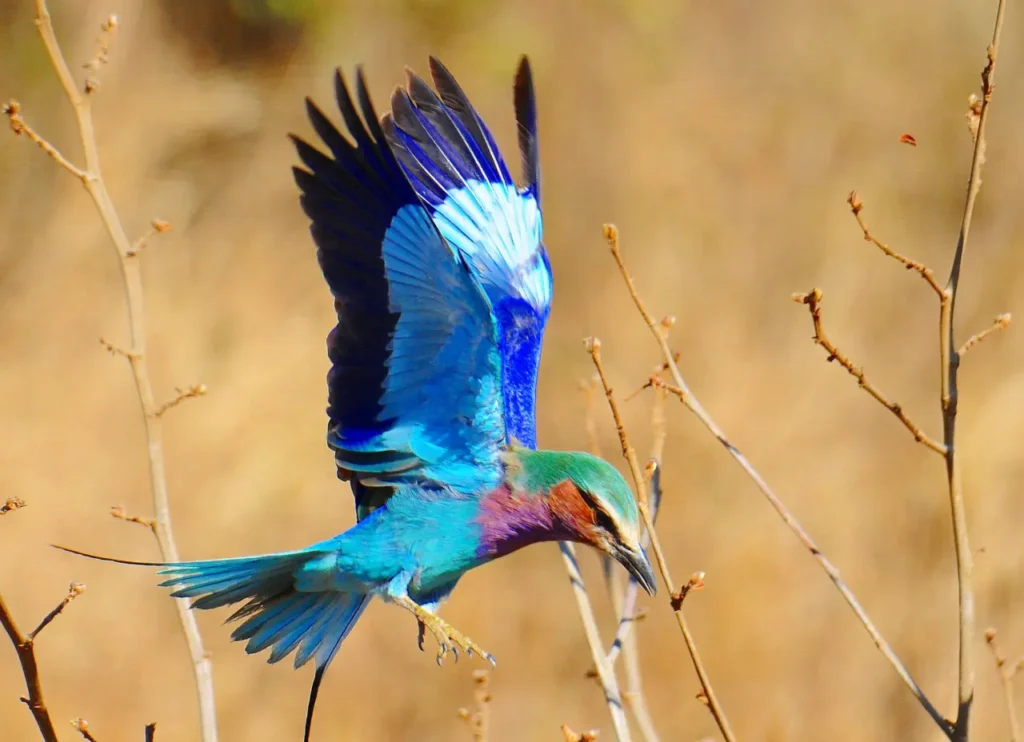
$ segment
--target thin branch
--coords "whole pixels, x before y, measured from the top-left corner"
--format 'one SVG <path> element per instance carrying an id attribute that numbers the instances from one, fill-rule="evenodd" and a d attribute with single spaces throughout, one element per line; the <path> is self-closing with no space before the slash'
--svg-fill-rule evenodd
<path id="1" fill-rule="evenodd" d="M 654 386 L 654 382 L 650 378 L 643 385 L 627 395 L 623 398 L 623 402 L 628 402 L 638 396 L 644 391 Z M 660 374 L 668 370 L 668 364 L 663 362 L 653 369 L 652 376 Z M 674 318 L 667 317 L 662 319 L 663 326 L 670 326 L 674 322 Z M 681 356 L 680 350 L 673 352 L 673 360 L 678 362 Z"/>
<path id="2" fill-rule="evenodd" d="M 17 136 L 24 135 L 37 146 L 58 165 L 86 184 L 90 176 L 72 163 L 54 146 L 40 135 L 26 123 L 21 114 L 21 106 L 16 100 L 10 100 L 3 107 L 3 113 L 7 115 L 12 132 Z"/>
<path id="3" fill-rule="evenodd" d="M 14 647 L 18 656 L 26 686 L 27 697 L 20 698 L 28 707 L 33 716 L 40 734 L 45 742 L 57 742 L 57 735 L 44 698 L 38 664 L 34 649 L 34 640 L 38 635 L 82 590 L 82 586 L 71 583 L 67 595 L 57 607 L 51 611 L 29 635 L 22 634 L 9 610 L 0 594 L 0 622 Z"/>
<path id="4" fill-rule="evenodd" d="M 490 704 L 492 697 L 489 687 L 490 673 L 486 670 L 477 670 L 473 672 L 474 687 L 474 707 L 473 711 L 463 708 L 459 708 L 458 715 L 469 724 L 474 742 L 487 742 L 489 736 L 490 716 Z"/>
<path id="5" fill-rule="evenodd" d="M 629 726 L 625 714 L 622 695 L 612 662 L 607 659 L 591 602 L 578 562 L 575 547 L 571 542 L 559 542 L 559 547 L 577 604 L 577 608 L 595 667 L 594 674 L 601 686 L 617 738 L 620 742 L 631 739 Z M 594 413 L 595 383 L 581 382 L 580 388 L 584 395 L 584 417 L 589 449 L 593 454 L 598 455 L 599 441 Z"/>
<path id="6" fill-rule="evenodd" d="M 961 357 L 966 354 L 969 350 L 995 332 L 1005 329 L 1010 325 L 1012 317 L 1010 313 L 1004 313 L 995 318 L 992 325 L 985 329 L 971 336 L 957 351 L 957 355 Z"/>
<path id="7" fill-rule="evenodd" d="M 618 432 L 623 455 L 629 466 L 637 497 L 639 511 L 650 537 L 662 577 L 668 589 L 672 590 L 674 585 L 668 564 L 654 525 L 644 476 L 641 470 L 634 450 L 628 439 L 615 396 L 605 373 L 600 353 L 601 345 L 597 338 L 588 338 L 586 345 L 599 376 Z M 735 742 L 735 738 L 723 709 L 718 701 L 681 607 L 673 603 L 672 608 L 697 675 L 708 706 L 726 742 Z M 667 342 L 663 334 L 656 329 L 656 333 L 663 342 Z M 671 359 L 671 352 L 666 356 Z"/>
<path id="8" fill-rule="evenodd" d="M 786 525 L 823 569 L 855 614 L 879 650 L 937 725 L 949 736 L 952 729 L 950 723 L 939 713 L 874 624 L 851 590 L 842 579 L 839 571 L 818 546 L 747 458 L 734 446 L 714 420 L 705 410 L 689 389 L 656 322 L 645 306 L 637 291 L 620 252 L 617 229 L 612 225 L 606 225 L 604 233 L 613 257 L 635 305 L 659 346 L 675 383 L 674 387 L 666 386 L 700 421 L 751 479 Z"/>
<path id="9" fill-rule="evenodd" d="M 890 400 L 872 383 L 867 378 L 864 371 L 852 363 L 829 339 L 825 333 L 821 316 L 822 292 L 816 288 L 806 294 L 794 294 L 792 297 L 794 301 L 808 306 L 814 326 L 814 342 L 828 352 L 828 362 L 836 361 L 856 379 L 860 387 L 887 409 L 910 431 L 914 439 L 937 453 L 945 455 L 946 447 L 940 442 L 927 435 L 920 427 L 909 418 L 899 403 Z"/>
<path id="10" fill-rule="evenodd" d="M 165 402 L 155 409 L 153 413 L 156 417 L 160 417 L 169 410 L 187 400 L 203 396 L 208 392 L 207 387 L 203 384 L 197 384 L 184 388 L 175 388 L 176 396 Z"/>
<path id="11" fill-rule="evenodd" d="M 997 642 L 997 634 L 995 629 L 989 628 L 985 633 L 985 639 L 992 653 L 1002 685 L 1010 730 L 1010 742 L 1021 742 L 1021 737 L 1013 689 L 1013 679 L 1024 664 L 1024 656 L 1015 663 L 1009 663 L 1001 652 Z"/>
<path id="12" fill-rule="evenodd" d="M 991 42 L 987 50 L 987 63 L 981 74 L 982 101 L 977 114 L 977 127 L 964 210 L 957 244 L 949 276 L 940 301 L 940 346 L 941 398 L 949 496 L 957 567 L 959 622 L 958 710 L 952 738 L 953 742 L 965 742 L 969 737 L 969 723 L 974 694 L 975 665 L 973 656 L 976 622 L 972 580 L 973 556 L 970 548 L 963 494 L 962 475 L 956 444 L 956 430 L 958 399 L 958 374 L 960 359 L 955 342 L 954 313 L 964 252 L 968 241 L 976 200 L 981 184 L 981 172 L 985 158 L 985 128 L 994 87 L 996 62 L 1006 6 L 1005 0 L 998 0 Z"/>
<path id="13" fill-rule="evenodd" d="M 640 589 L 639 582 L 631 574 L 624 578 L 611 558 L 604 556 L 602 560 L 602 569 L 614 612 L 618 619 L 616 631 L 606 659 L 613 670 L 619 654 L 623 655 L 625 670 L 625 687 L 622 693 L 623 701 L 632 713 L 641 737 L 646 742 L 657 742 L 659 737 L 643 691 L 642 679 L 636 634 L 630 629 L 646 615 L 637 606 Z M 585 394 L 585 412 L 584 421 L 588 436 L 590 452 L 597 457 L 601 455 L 597 431 L 596 412 L 597 393 L 602 390 L 600 377 L 596 375 L 589 382 L 582 383 L 581 388 Z M 654 418 L 655 452 L 663 449 L 665 432 L 664 425 L 658 430 L 658 407 L 663 408 L 663 393 L 656 396 Z M 650 537 L 645 531 L 641 537 L 641 545 L 646 549 Z M 660 479 L 656 465 L 650 468 L 650 476 Z M 656 520 L 658 496 L 654 499 L 653 515 Z M 663 409 L 659 420 L 664 423 Z"/>
<path id="14" fill-rule="evenodd" d="M 134 515 L 127 514 L 123 506 L 117 505 L 111 507 L 110 513 L 112 517 L 123 521 L 140 525 L 148 529 L 155 534 L 156 532 L 156 524 L 154 520 Z"/>
<path id="15" fill-rule="evenodd" d="M 154 742 L 155 738 L 156 722 L 145 725 L 144 734 L 144 742 Z"/>
<path id="16" fill-rule="evenodd" d="M 907 269 L 919 273 L 940 298 L 943 294 L 943 289 L 936 279 L 932 270 L 921 263 L 899 253 L 891 249 L 872 234 L 866 224 L 862 215 L 863 204 L 857 191 L 851 191 L 848 197 L 847 202 L 861 229 L 865 240 L 874 244 L 886 255 L 894 259 Z"/>
<path id="17" fill-rule="evenodd" d="M 109 60 L 108 53 L 113 33 L 118 26 L 118 17 L 112 14 L 100 27 L 100 34 L 97 39 L 97 48 L 91 60 L 82 66 L 91 72 L 86 79 L 83 89 L 86 94 L 93 94 L 99 88 L 98 72 L 101 66 L 106 64 Z"/>
<path id="18" fill-rule="evenodd" d="M 146 361 L 143 289 L 138 261 L 130 260 L 132 248 L 103 180 L 91 110 L 92 97 L 83 93 L 74 80 L 57 40 L 45 0 L 35 0 L 37 29 L 77 120 L 85 162 L 85 169 L 63 166 L 81 180 L 94 203 L 115 247 L 121 269 L 128 308 L 131 347 L 122 353 L 128 359 L 134 379 L 146 433 L 151 487 L 156 525 L 155 532 L 162 559 L 169 562 L 180 561 L 172 530 L 164 462 L 162 432 Z M 204 649 L 195 618 L 189 609 L 187 600 L 179 599 L 175 602 L 192 661 L 200 712 L 202 742 L 215 742 L 217 736 L 211 664 Z M 109 20 L 100 31 L 107 34 L 114 29 Z"/>
<path id="19" fill-rule="evenodd" d="M 149 240 L 155 236 L 166 232 L 172 230 L 172 225 L 164 220 L 158 219 L 153 219 L 149 230 L 135 241 L 126 253 L 126 257 L 136 257 L 146 246 Z"/>
<path id="20" fill-rule="evenodd" d="M 30 632 L 27 638 L 29 642 L 33 642 L 43 629 L 47 626 L 59 615 L 63 612 L 70 602 L 83 593 L 85 589 L 85 585 L 75 582 L 71 582 L 66 595 L 59 604 L 46 615 L 40 622 L 35 629 Z"/>
<path id="21" fill-rule="evenodd" d="M 623 705 L 621 692 L 612 666 L 607 660 L 593 610 L 579 566 L 574 545 L 569 542 L 559 542 L 559 549 L 563 558 L 577 605 L 584 631 L 595 665 L 597 676 L 602 688 L 612 721 L 616 736 L 619 742 L 627 742 L 631 739 L 630 732 Z"/>
<path id="22" fill-rule="evenodd" d="M 98 742 L 97 738 L 91 733 L 87 720 L 80 718 L 71 721 L 72 727 L 81 734 L 82 737 L 88 742 Z"/>

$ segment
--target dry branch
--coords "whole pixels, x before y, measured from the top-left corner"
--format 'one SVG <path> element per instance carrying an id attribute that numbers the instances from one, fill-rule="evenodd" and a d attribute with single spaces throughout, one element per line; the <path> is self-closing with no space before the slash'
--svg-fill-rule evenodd
<path id="1" fill-rule="evenodd" d="M 21 701 L 26 704 L 32 714 L 44 742 L 57 742 L 57 736 L 43 693 L 40 674 L 34 647 L 34 642 L 43 629 L 59 615 L 74 598 L 81 594 L 84 586 L 72 582 L 64 599 L 42 619 L 35 629 L 27 635 L 23 634 L 17 625 L 9 609 L 0 594 L 0 621 L 16 651 L 22 669 L 28 697 L 22 697 Z"/>
<path id="2" fill-rule="evenodd" d="M 625 265 L 620 249 L 617 228 L 613 225 L 605 225 L 604 232 L 609 248 L 636 307 L 658 344 L 675 385 L 664 384 L 666 390 L 674 394 L 700 421 L 751 479 L 786 525 L 823 569 L 855 614 L 879 650 L 937 725 L 948 735 L 953 727 L 936 709 L 872 621 L 852 591 L 841 577 L 840 572 L 821 550 L 752 464 L 728 438 L 691 392 L 678 368 L 663 332 L 645 306 Z"/>
<path id="3" fill-rule="evenodd" d="M 88 742 L 98 742 L 97 738 L 92 734 L 87 721 L 83 718 L 79 718 L 71 721 L 72 727 L 81 734 L 82 737 Z"/>
<path id="4" fill-rule="evenodd" d="M 921 428 L 908 417 L 900 404 L 892 401 L 886 396 L 871 382 L 867 378 L 864 371 L 858 367 L 831 342 L 825 333 L 821 316 L 822 292 L 816 288 L 806 294 L 793 294 L 793 300 L 808 306 L 812 319 L 814 330 L 814 342 L 828 352 L 827 362 L 837 361 L 852 376 L 857 380 L 859 386 L 893 414 L 911 433 L 916 441 L 936 452 L 944 455 L 947 449 L 942 443 L 924 433 Z"/>
<path id="5" fill-rule="evenodd" d="M 487 742 L 489 734 L 490 710 L 490 703 L 493 698 L 489 688 L 490 674 L 488 670 L 475 670 L 473 674 L 474 686 L 474 707 L 472 711 L 463 707 L 458 710 L 458 715 L 469 724 L 474 742 Z"/>
<path id="6" fill-rule="evenodd" d="M 940 303 L 940 336 L 941 398 L 949 496 L 952 518 L 958 582 L 959 634 L 958 711 L 951 739 L 955 742 L 965 742 L 969 736 L 970 711 L 973 702 L 975 668 L 973 656 L 973 646 L 976 630 L 972 580 L 973 556 L 970 548 L 963 496 L 962 475 L 956 440 L 959 356 L 954 335 L 954 312 L 964 252 L 968 241 L 976 200 L 981 184 L 981 172 L 985 157 L 985 127 L 994 86 L 995 70 L 1000 38 L 1005 14 L 1005 0 L 998 0 L 991 43 L 987 50 L 987 62 L 981 74 L 982 99 L 977 113 L 975 142 L 961 227 L 948 280 L 943 290 Z"/>
<path id="7" fill-rule="evenodd" d="M 631 740 L 630 728 L 625 713 L 622 694 L 612 662 L 608 661 L 592 605 L 579 565 L 575 546 L 570 542 L 559 542 L 559 548 L 577 604 L 578 611 L 594 664 L 593 676 L 597 678 L 604 694 L 618 742 Z M 581 388 L 585 396 L 585 426 L 590 448 L 595 452 L 598 445 L 598 436 L 593 414 L 593 387 L 583 382 Z"/>
<path id="8" fill-rule="evenodd" d="M 918 273 L 937 294 L 941 298 L 943 294 L 943 289 L 936 279 L 933 271 L 923 264 L 893 250 L 886 244 L 882 242 L 871 233 L 862 216 L 863 204 L 856 190 L 849 194 L 847 201 L 855 218 L 862 231 L 864 239 L 874 244 L 886 255 L 894 259 L 907 269 Z"/>
<path id="9" fill-rule="evenodd" d="M 1024 669 L 1024 655 L 1013 662 L 1008 662 L 998 645 L 997 638 L 997 631 L 991 628 L 985 631 L 985 639 L 992 653 L 1002 685 L 1010 730 L 1010 742 L 1021 742 L 1020 730 L 1016 708 L 1013 687 L 1013 681 L 1018 672 Z"/>
<path id="10" fill-rule="evenodd" d="M 601 357 L 601 342 L 596 338 L 589 338 L 585 343 L 600 378 L 618 433 L 623 455 L 627 462 L 632 476 L 640 513 L 649 536 L 664 583 L 670 591 L 675 589 L 668 564 L 654 525 L 645 479 L 621 418 L 616 398 L 606 376 Z M 723 709 L 718 701 L 681 607 L 673 602 L 672 608 L 709 708 L 726 742 L 735 742 L 735 738 Z M 666 343 L 664 333 L 655 329 L 656 334 Z M 672 357 L 670 351 L 666 356 L 666 361 Z"/>
<path id="11" fill-rule="evenodd" d="M 115 248 L 122 274 L 129 316 L 130 346 L 126 350 L 104 342 L 108 350 L 122 354 L 129 362 L 135 383 L 146 432 L 151 488 L 156 526 L 154 530 L 162 559 L 171 562 L 180 561 L 172 530 L 164 462 L 162 432 L 157 405 L 149 375 L 145 350 L 145 324 L 142 280 L 138 261 L 131 258 L 138 252 L 129 240 L 108 192 L 102 175 L 91 110 L 92 93 L 97 87 L 95 72 L 105 58 L 111 33 L 116 25 L 116 18 L 112 16 L 102 27 L 98 54 L 88 66 L 92 72 L 82 90 L 78 87 L 58 43 L 45 0 L 35 0 L 37 29 L 76 118 L 85 162 L 85 168 L 75 166 L 24 122 L 19 105 L 13 102 L 3 107 L 15 134 L 24 134 L 82 183 L 95 205 Z M 200 711 L 202 742 L 215 742 L 217 736 L 211 664 L 204 649 L 195 618 L 189 609 L 187 600 L 178 599 L 175 603 L 192 662 Z"/>
<path id="12" fill-rule="evenodd" d="M 971 336 L 957 351 L 957 355 L 961 357 L 977 344 L 983 341 L 989 336 L 1000 330 L 1006 329 L 1010 324 L 1012 317 L 1010 313 L 1004 313 L 995 318 L 992 325 L 985 329 Z"/>

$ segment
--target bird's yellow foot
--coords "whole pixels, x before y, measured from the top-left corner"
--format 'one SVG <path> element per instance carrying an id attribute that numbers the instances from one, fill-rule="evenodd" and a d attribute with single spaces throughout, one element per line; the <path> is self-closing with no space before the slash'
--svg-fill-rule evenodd
<path id="1" fill-rule="evenodd" d="M 437 663 L 442 664 L 448 652 L 452 651 L 457 662 L 460 648 L 470 656 L 477 654 L 493 665 L 497 664 L 495 658 L 471 639 L 453 627 L 437 615 L 427 610 L 409 598 L 402 598 L 395 601 L 414 614 L 419 624 L 419 632 L 418 641 L 421 651 L 426 630 L 430 631 L 438 644 Z"/>

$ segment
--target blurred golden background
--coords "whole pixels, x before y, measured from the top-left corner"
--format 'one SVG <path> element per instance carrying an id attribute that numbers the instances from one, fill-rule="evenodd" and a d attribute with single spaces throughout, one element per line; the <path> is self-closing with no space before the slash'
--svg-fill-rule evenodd
<path id="1" fill-rule="evenodd" d="M 52 0 L 55 27 L 76 73 L 93 54 L 99 23 L 114 11 L 121 21 L 94 105 L 105 176 L 129 233 L 139 236 L 155 216 L 175 225 L 143 253 L 151 364 L 159 396 L 200 381 L 210 393 L 166 415 L 166 454 L 177 538 L 187 559 L 301 548 L 352 523 L 352 502 L 325 446 L 325 336 L 334 319 L 288 168 L 297 160 L 285 133 L 311 134 L 301 103 L 307 93 L 331 110 L 331 71 L 364 62 L 380 111 L 407 64 L 423 72 L 432 53 L 452 69 L 517 166 L 510 83 L 519 53 L 530 54 L 538 84 L 546 234 L 557 287 L 538 394 L 542 446 L 585 447 L 578 382 L 593 373 L 580 338 L 600 335 L 614 384 L 622 393 L 641 384 L 659 358 L 603 246 L 601 224 L 618 223 L 627 260 L 652 311 L 679 317 L 672 339 L 696 394 L 829 554 L 931 698 L 952 716 L 956 691 L 956 584 L 943 465 L 812 344 L 810 318 L 789 293 L 821 287 L 830 337 L 933 435 L 940 435 L 935 299 L 926 285 L 863 241 L 844 199 L 856 187 L 877 236 L 947 274 L 972 150 L 964 117 L 991 32 L 995 2 L 773 2 L 385 0 L 377 2 L 310 0 Z M 96 339 L 128 342 L 121 281 L 107 235 L 82 188 L 25 140 L 0 132 L 0 497 L 21 496 L 30 506 L 0 521 L 0 591 L 27 630 L 79 579 L 89 588 L 42 636 L 38 647 L 48 703 L 64 739 L 77 736 L 63 720 L 84 715 L 102 741 L 141 739 L 143 724 L 156 720 L 158 740 L 198 740 L 191 668 L 172 604 L 148 570 L 90 562 L 52 551 L 51 541 L 131 559 L 157 556 L 150 534 L 108 516 L 111 504 L 144 516 L 151 511 L 142 428 L 127 364 L 103 351 Z M 671 404 L 661 533 L 677 576 L 705 569 L 708 587 L 687 600 L 688 615 L 721 700 L 741 740 L 936 740 L 942 736 L 875 649 L 829 582 L 730 458 L 680 405 Z M 467 575 L 444 615 L 496 654 L 492 740 L 556 740 L 562 723 L 611 732 L 599 688 L 584 676 L 591 662 L 556 547 L 543 544 Z M 1024 496 L 1024 338 L 1014 327 L 973 350 L 962 367 L 960 421 L 980 627 L 996 626 L 1008 654 L 1024 652 Z M 455 709 L 471 703 L 473 661 L 439 668 L 415 646 L 415 625 L 404 612 L 374 604 L 327 673 L 313 730 L 316 740 L 469 740 Z M 1007 310 L 1024 317 L 1024 11 L 1010 7 L 988 135 L 988 161 L 957 308 L 961 340 Z M 213 661 L 222 740 L 299 739 L 310 674 L 246 656 L 216 613 L 198 617 Z M 33 27 L 30 0 L 5 0 L 0 5 L 0 98 L 18 97 L 27 120 L 74 160 L 80 160 L 75 123 Z M 662 592 L 639 629 L 650 708 L 664 740 L 697 740 L 718 733 L 696 694 L 698 686 Z M 998 677 L 978 632 L 975 740 L 1006 739 L 1008 727 Z M 0 646 L 0 738 L 36 739 L 13 650 Z M 647 451 L 649 396 L 626 407 L 638 450 Z M 583 555 L 601 620 L 611 619 L 595 558 Z M 619 464 L 614 428 L 600 407 L 603 451 Z"/>

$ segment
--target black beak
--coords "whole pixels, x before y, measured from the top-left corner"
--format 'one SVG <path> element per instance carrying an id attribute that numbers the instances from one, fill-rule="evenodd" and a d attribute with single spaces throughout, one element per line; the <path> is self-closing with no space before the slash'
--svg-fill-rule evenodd
<path id="1" fill-rule="evenodd" d="M 640 548 L 638 552 L 623 549 L 618 552 L 617 559 L 637 581 L 649 595 L 655 595 L 657 591 L 657 586 L 655 574 L 644 550 Z"/>

